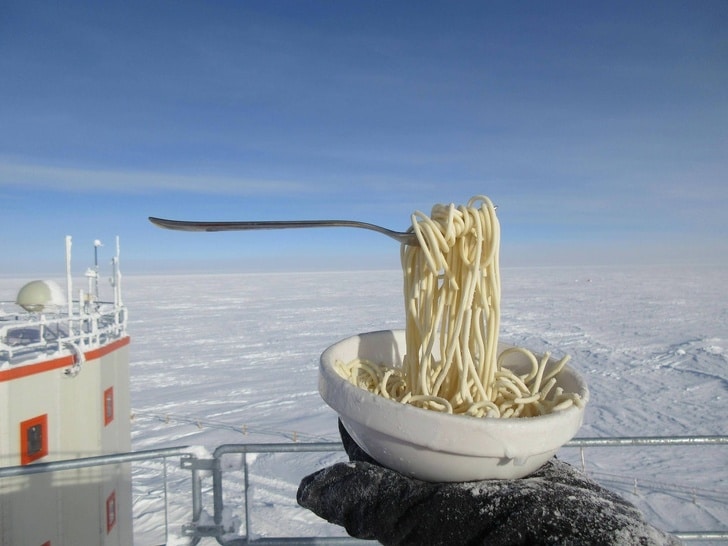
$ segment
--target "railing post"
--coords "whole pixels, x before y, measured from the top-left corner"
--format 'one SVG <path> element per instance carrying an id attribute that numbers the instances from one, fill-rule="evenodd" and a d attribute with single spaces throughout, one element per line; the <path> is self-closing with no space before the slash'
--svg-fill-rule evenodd
<path id="1" fill-rule="evenodd" d="M 192 523 L 194 524 L 198 523 L 202 511 L 201 488 L 201 479 L 199 475 L 199 469 L 195 463 L 197 458 L 192 455 L 184 458 L 188 459 L 189 468 L 191 469 L 192 508 Z"/>
<path id="2" fill-rule="evenodd" d="M 183 527 L 184 534 L 192 534 L 190 544 L 193 546 L 199 543 L 200 538 L 196 533 L 202 509 L 201 490 L 201 479 L 199 475 L 199 471 L 193 461 L 190 461 L 191 475 L 192 510 L 192 518 L 191 522 Z M 193 455 L 182 458 L 196 459 Z"/>
<path id="3" fill-rule="evenodd" d="M 246 537 L 251 538 L 251 529 L 250 512 L 249 505 L 250 507 L 249 492 L 249 471 L 246 452 L 243 452 L 242 455 L 243 459 L 244 481 L 244 502 L 245 506 L 244 510 L 245 522 L 245 529 Z"/>
<path id="4" fill-rule="evenodd" d="M 192 522 L 183 526 L 183 532 L 188 536 L 192 537 L 192 543 L 197 544 L 201 537 L 215 537 L 220 538 L 222 534 L 222 492 L 221 475 L 216 476 L 216 468 L 219 475 L 219 465 L 215 459 L 198 459 L 192 455 L 182 457 L 181 467 L 191 470 L 192 476 L 191 484 L 192 494 Z M 200 470 L 211 471 L 213 475 L 214 515 L 213 525 L 200 523 L 203 508 L 202 503 L 202 488 Z"/>
<path id="5" fill-rule="evenodd" d="M 214 524 L 218 527 L 222 527 L 224 505 L 223 500 L 223 494 L 222 473 L 220 459 L 215 457 L 211 462 L 212 466 L 213 498 Z"/>
<path id="6" fill-rule="evenodd" d="M 168 513 L 169 511 L 168 494 L 167 457 L 162 457 L 163 465 L 163 476 L 164 482 L 163 493 L 165 510 L 164 517 L 165 541 L 166 543 L 169 539 L 169 518 Z"/>

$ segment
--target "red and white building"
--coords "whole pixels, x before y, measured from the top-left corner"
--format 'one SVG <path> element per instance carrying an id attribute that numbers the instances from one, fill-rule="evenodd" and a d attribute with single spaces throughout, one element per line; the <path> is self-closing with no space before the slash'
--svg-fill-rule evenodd
<path id="1" fill-rule="evenodd" d="M 129 337 L 127 333 L 127 311 L 122 302 L 118 239 L 109 289 L 114 295 L 101 301 L 98 262 L 85 273 L 89 284 L 75 295 L 71 279 L 71 238 L 66 237 L 66 290 L 53 281 L 32 281 L 20 288 L 16 300 L 0 307 L 0 467 L 18 467 L 131 451 L 129 376 Z M 131 472 L 129 462 L 59 471 L 16 475 L 0 478 L 0 546 L 116 545 L 127 546 L 132 544 Z M 95 259 L 100 245 L 97 240 L 94 244 Z"/>

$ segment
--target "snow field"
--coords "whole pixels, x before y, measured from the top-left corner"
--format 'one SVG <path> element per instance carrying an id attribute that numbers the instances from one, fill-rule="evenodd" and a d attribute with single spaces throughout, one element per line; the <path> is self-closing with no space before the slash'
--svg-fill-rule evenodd
<path id="1" fill-rule="evenodd" d="M 130 311 L 133 449 L 137 450 L 186 445 L 203 457 L 220 444 L 275 442 L 338 441 L 336 416 L 317 395 L 318 355 L 333 342 L 358 332 L 404 327 L 401 271 L 357 271 L 351 272 L 152 276 L 124 276 L 124 299 Z M 501 338 L 534 351 L 571 355 L 571 365 L 584 374 L 592 393 L 580 437 L 728 435 L 725 417 L 728 392 L 728 269 L 687 266 L 683 267 L 521 268 L 503 269 Z M 583 453 L 586 473 L 636 504 L 654 524 L 666 530 L 728 530 L 728 449 L 724 446 L 588 448 Z M 251 536 L 340 536 L 343 532 L 297 506 L 294 495 L 302 476 L 344 458 L 344 453 L 249 454 L 252 517 Z M 159 462 L 133 464 L 135 535 L 136 545 L 158 544 L 165 540 L 163 465 Z M 172 457 L 167 464 L 169 545 L 188 543 L 180 530 L 191 518 L 190 471 L 179 469 L 179 461 Z M 226 506 L 230 506 L 229 523 L 242 524 L 243 480 L 240 459 L 225 456 Z M 13 300 L 20 283 L 0 278 L 1 300 Z M 574 448 L 561 450 L 559 456 L 581 468 L 582 454 Z"/>

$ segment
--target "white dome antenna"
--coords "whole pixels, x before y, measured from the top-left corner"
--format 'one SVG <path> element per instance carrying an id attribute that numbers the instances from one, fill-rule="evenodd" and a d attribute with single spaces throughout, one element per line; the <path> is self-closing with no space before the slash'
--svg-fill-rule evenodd
<path id="1" fill-rule="evenodd" d="M 20 290 L 16 298 L 16 303 L 28 312 L 43 312 L 46 310 L 56 310 L 66 304 L 66 299 L 60 286 L 53 281 L 45 280 L 35 280 L 24 285 Z"/>

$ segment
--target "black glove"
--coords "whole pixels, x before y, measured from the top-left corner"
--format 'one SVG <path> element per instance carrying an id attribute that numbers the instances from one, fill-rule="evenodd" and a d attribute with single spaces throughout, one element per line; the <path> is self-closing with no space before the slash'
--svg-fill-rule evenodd
<path id="1" fill-rule="evenodd" d="M 595 483 L 566 463 L 554 458 L 532 474 L 522 479 L 448 483 L 430 483 L 411 478 L 381 466 L 358 447 L 339 422 L 343 444 L 352 462 L 339 463 L 305 477 L 300 484 L 297 497 L 299 504 L 332 523 L 343 526 L 351 536 L 364 539 L 376 539 L 386 546 L 403 545 L 490 545 L 680 545 L 677 539 L 649 525 L 635 506 Z"/>

